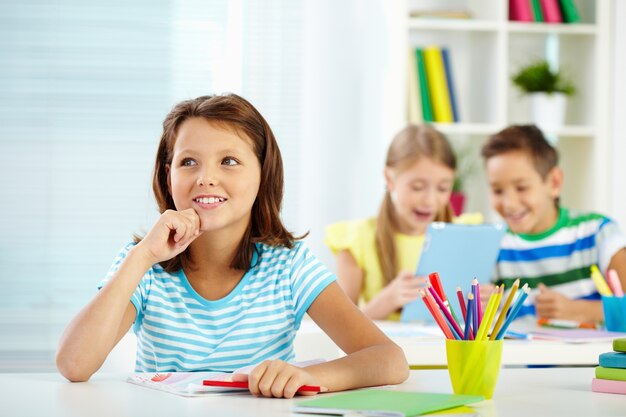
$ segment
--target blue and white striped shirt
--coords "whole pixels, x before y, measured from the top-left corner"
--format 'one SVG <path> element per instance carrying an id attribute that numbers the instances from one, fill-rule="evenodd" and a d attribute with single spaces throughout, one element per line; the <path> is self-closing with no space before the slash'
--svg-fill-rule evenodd
<path id="1" fill-rule="evenodd" d="M 210 301 L 199 295 L 191 286 L 182 269 L 174 273 L 168 273 L 158 264 L 153 265 L 142 278 L 130 300 L 138 312 L 133 328 L 137 338 L 136 372 L 189 371 L 211 371 L 228 372 L 269 359 L 279 359 L 290 361 L 294 359 L 293 343 L 296 332 L 306 311 L 319 294 L 335 280 L 335 276 L 318 260 L 302 242 L 295 242 L 293 249 L 257 244 L 251 267 L 232 291 L 222 299 Z M 118 254 L 107 276 L 99 286 L 103 286 L 117 270 L 134 243 L 129 243 Z"/>

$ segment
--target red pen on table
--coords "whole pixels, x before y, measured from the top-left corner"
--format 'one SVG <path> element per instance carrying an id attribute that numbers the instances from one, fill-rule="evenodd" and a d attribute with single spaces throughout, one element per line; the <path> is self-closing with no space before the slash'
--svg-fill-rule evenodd
<path id="1" fill-rule="evenodd" d="M 204 386 L 222 387 L 227 388 L 245 389 L 249 389 L 248 381 L 231 381 L 209 380 L 204 380 L 203 383 Z M 296 392 L 321 392 L 321 386 L 316 386 L 302 385 Z"/>

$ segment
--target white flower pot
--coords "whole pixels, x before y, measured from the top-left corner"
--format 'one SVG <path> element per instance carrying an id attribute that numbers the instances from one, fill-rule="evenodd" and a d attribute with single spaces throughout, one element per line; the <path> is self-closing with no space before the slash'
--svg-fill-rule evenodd
<path id="1" fill-rule="evenodd" d="M 532 93 L 530 96 L 530 107 L 531 121 L 542 130 L 555 130 L 560 128 L 565 124 L 566 100 L 566 95 L 562 93 L 555 93 L 551 94 L 541 93 Z"/>

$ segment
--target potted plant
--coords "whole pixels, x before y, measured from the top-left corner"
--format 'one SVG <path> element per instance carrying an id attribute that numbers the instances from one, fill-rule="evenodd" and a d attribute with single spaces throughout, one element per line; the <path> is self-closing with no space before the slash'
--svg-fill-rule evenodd
<path id="1" fill-rule="evenodd" d="M 544 60 L 540 60 L 522 68 L 512 76 L 512 81 L 524 94 L 528 94 L 530 97 L 531 120 L 542 129 L 556 129 L 560 127 L 564 124 L 566 104 L 566 97 L 574 94 L 576 90 L 572 82 L 565 78 L 561 71 L 555 71 L 551 69 L 549 63 Z"/>

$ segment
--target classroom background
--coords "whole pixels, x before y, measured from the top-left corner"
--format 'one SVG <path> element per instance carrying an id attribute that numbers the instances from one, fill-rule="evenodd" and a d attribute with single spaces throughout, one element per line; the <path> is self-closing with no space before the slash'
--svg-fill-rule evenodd
<path id="1" fill-rule="evenodd" d="M 434 43 L 449 48 L 460 115 L 457 123 L 436 124 L 462 150 L 463 163 L 473 167 L 465 172 L 466 211 L 481 211 L 488 220 L 497 220 L 489 208 L 486 185 L 477 151 L 485 137 L 510 123 L 528 122 L 527 100 L 512 89 L 510 73 L 531 58 L 548 57 L 572 73 L 580 94 L 571 100 L 565 126 L 550 133 L 560 148 L 566 175 L 563 205 L 607 213 L 626 228 L 626 200 L 623 196 L 626 119 L 626 26 L 626 4 L 620 1 L 576 0 L 582 20 L 575 30 L 561 25 L 540 32 L 525 24 L 509 25 L 504 1 L 453 0 L 449 4 L 471 11 L 471 20 L 418 22 L 408 13 L 429 1 L 229 0 L 78 1 L 4 0 L 0 2 L 0 249 L 0 371 L 54 371 L 54 352 L 60 334 L 71 317 L 90 299 L 119 249 L 136 233 L 146 232 L 158 216 L 151 188 L 151 170 L 163 118 L 176 101 L 201 95 L 234 91 L 251 101 L 268 120 L 279 142 L 285 163 L 286 183 L 283 218 L 296 235 L 309 231 L 308 246 L 333 269 L 333 257 L 322 241 L 324 226 L 335 221 L 376 215 L 384 187 L 382 175 L 385 150 L 394 133 L 407 124 L 407 50 Z"/>

